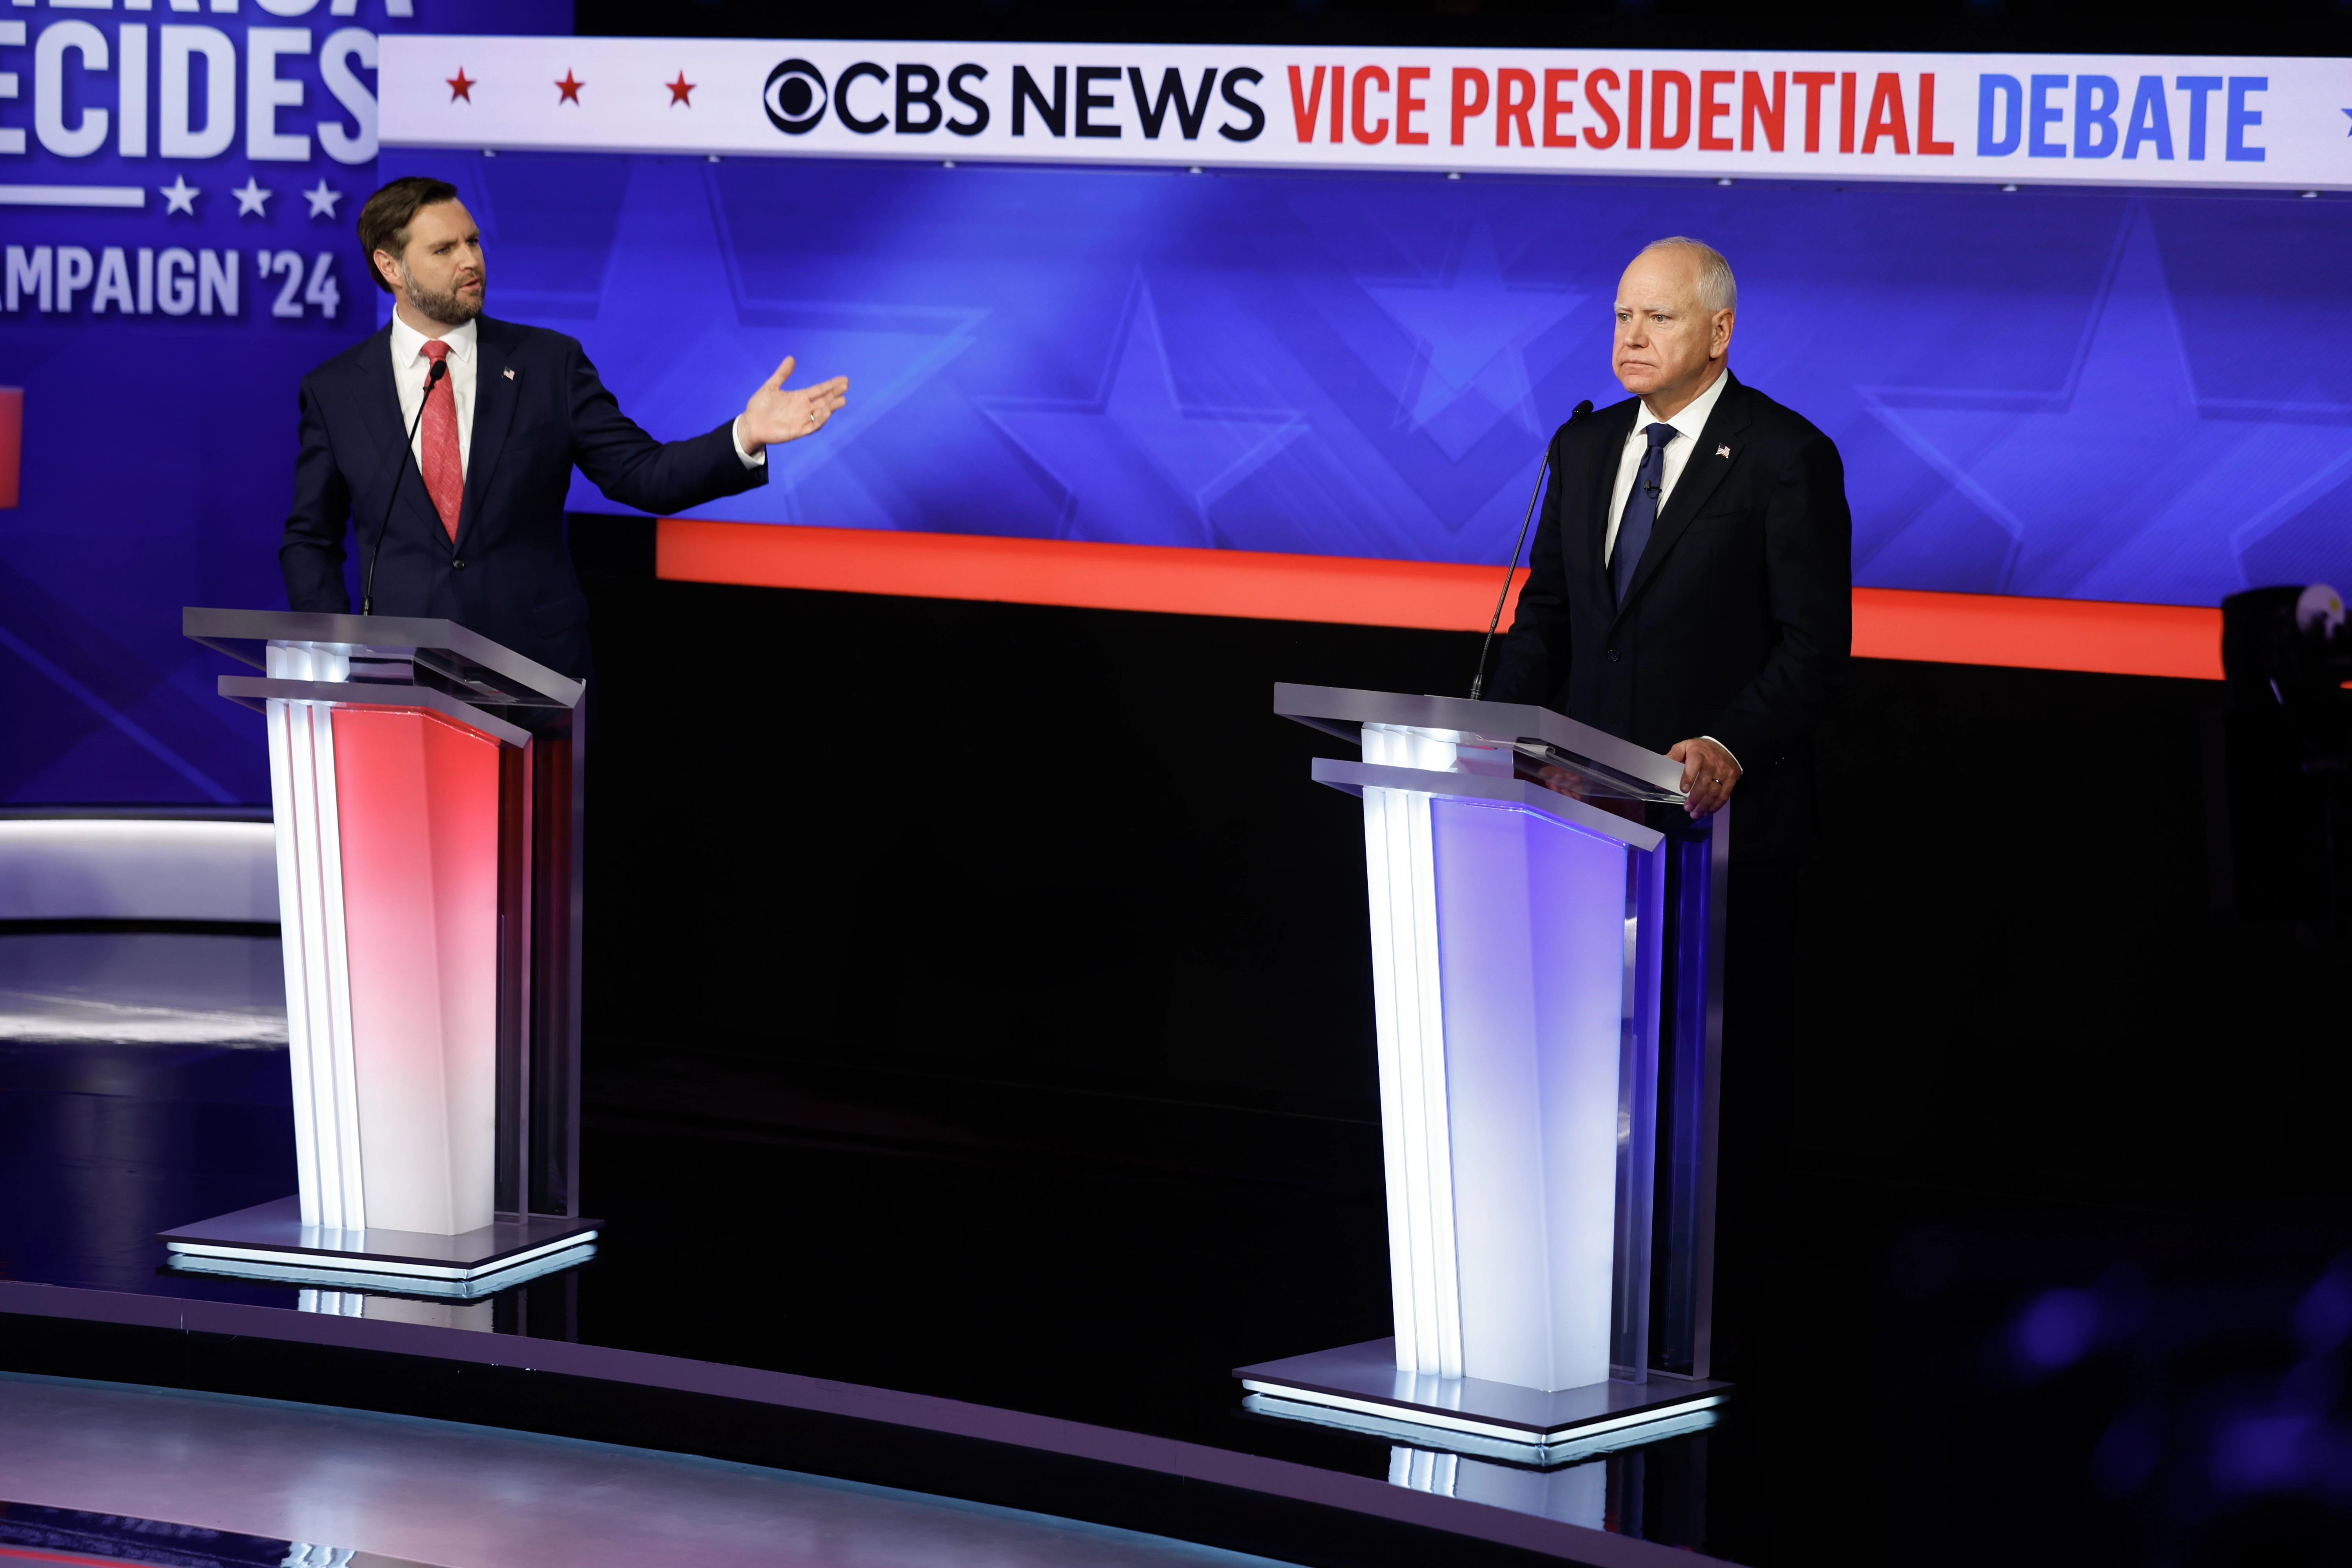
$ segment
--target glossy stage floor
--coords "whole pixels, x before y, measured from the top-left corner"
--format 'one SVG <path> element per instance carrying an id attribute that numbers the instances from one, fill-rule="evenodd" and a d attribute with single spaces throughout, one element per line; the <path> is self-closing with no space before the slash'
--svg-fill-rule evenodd
<path id="1" fill-rule="evenodd" d="M 1132 1532 L 917 1493 L 688 1456 L 327 1406 L 0 1373 L 0 1471 L 10 1492 L 54 1500 L 42 1505 L 0 1502 L 0 1562 L 148 1562 L 194 1567 L 333 1563 L 336 1552 L 366 1552 L 365 1568 L 416 1563 L 488 1568 L 630 1568 L 688 1562 L 703 1568 L 840 1561 L 920 1568 L 983 1563 L 1016 1568 L 1245 1568 L 1263 1560 Z"/>
<path id="2" fill-rule="evenodd" d="M 707 1526 L 707 1561 L 1055 1562 L 1537 1563 L 2231 1562 L 2227 1543 L 2337 1540 L 2352 1478 L 2352 1432 L 2334 1416 L 2352 1322 L 2351 1224 L 2338 1214 L 2158 1214 L 2058 1207 L 1816 1179 L 1807 1214 L 1786 1227 L 1761 1353 L 1716 1425 L 1543 1472 L 1254 1414 L 1230 1369 L 1385 1333 L 1377 1130 L 1352 1119 L 825 1068 L 781 1073 L 706 1049 L 589 1082 L 588 1206 L 610 1223 L 593 1261 L 470 1303 L 318 1290 L 173 1273 L 156 1231 L 286 1194 L 293 1170 L 276 941 L 268 935 L 16 928 L 0 938 L 0 1493 L 37 1532 L 71 1512 L 138 1517 L 449 1564 L 686 1560 L 675 1544 Z"/>

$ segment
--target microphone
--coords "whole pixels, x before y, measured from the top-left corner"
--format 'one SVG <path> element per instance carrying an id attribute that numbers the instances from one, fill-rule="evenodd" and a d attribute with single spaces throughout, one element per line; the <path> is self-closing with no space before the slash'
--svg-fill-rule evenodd
<path id="1" fill-rule="evenodd" d="M 1473 700 L 1480 700 L 1483 692 L 1487 656 L 1515 576 L 1519 554 L 1524 545 L 1548 471 L 1549 452 L 1547 447 L 1544 464 L 1540 466 L 1520 534 L 1517 541 L 1489 627 L 1482 645 L 1477 671 L 1471 687 L 1470 696 Z M 1568 424 L 1594 411 L 1590 399 L 1579 402 L 1572 410 Z"/>
<path id="2" fill-rule="evenodd" d="M 408 429 L 401 449 L 401 458 L 376 540 L 371 552 L 364 579 L 361 615 L 365 616 L 373 614 L 373 579 L 401 483 L 411 462 L 416 432 L 435 385 L 446 374 L 446 360 L 436 360 L 429 369 L 416 416 Z"/>

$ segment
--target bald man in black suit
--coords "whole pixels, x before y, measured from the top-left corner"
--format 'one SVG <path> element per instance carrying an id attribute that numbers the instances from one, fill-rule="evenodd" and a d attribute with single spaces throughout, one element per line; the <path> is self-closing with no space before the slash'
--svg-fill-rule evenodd
<path id="1" fill-rule="evenodd" d="M 1815 814 L 1812 734 L 1841 687 L 1851 642 L 1851 521 L 1836 447 L 1807 420 L 1737 380 L 1727 367 L 1738 300 L 1730 267 L 1713 248 L 1680 237 L 1647 247 L 1624 271 L 1617 297 L 1613 369 L 1633 397 L 1561 427 L 1551 443 L 1549 484 L 1527 583 L 1488 696 L 1496 700 L 1541 704 L 1681 762 L 1689 813 L 1705 817 L 1738 795 L 1731 833 L 1718 1236 L 1717 1367 L 1729 1376 L 1751 1371 L 1757 1304 L 1772 1228 L 1787 1198 L 1787 1151 L 1793 1112 L 1793 972 L 1801 856 L 1811 841 Z"/>

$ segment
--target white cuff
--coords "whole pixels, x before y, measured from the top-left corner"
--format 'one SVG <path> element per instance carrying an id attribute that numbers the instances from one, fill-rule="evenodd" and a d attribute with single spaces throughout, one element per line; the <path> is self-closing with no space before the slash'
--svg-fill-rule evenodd
<path id="1" fill-rule="evenodd" d="M 1744 766 L 1727 746 L 1715 737 L 1703 734 L 1700 738 L 1717 745 L 1731 757 L 1735 766 L 1739 768 L 1744 775 Z"/>
<path id="2" fill-rule="evenodd" d="M 757 455 L 745 451 L 740 434 L 740 415 L 730 425 L 730 437 L 736 455 L 747 469 L 765 467 L 765 447 Z"/>

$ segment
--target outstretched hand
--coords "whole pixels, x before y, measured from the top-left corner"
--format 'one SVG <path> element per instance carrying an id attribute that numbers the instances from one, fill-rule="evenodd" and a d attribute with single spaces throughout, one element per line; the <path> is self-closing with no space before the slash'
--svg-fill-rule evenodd
<path id="1" fill-rule="evenodd" d="M 848 381 L 845 375 L 803 388 L 787 388 L 782 384 L 794 368 L 795 359 L 788 354 L 772 375 L 755 391 L 737 422 L 737 434 L 746 454 L 756 453 L 765 446 L 788 442 L 820 429 L 835 411 L 845 405 Z"/>

